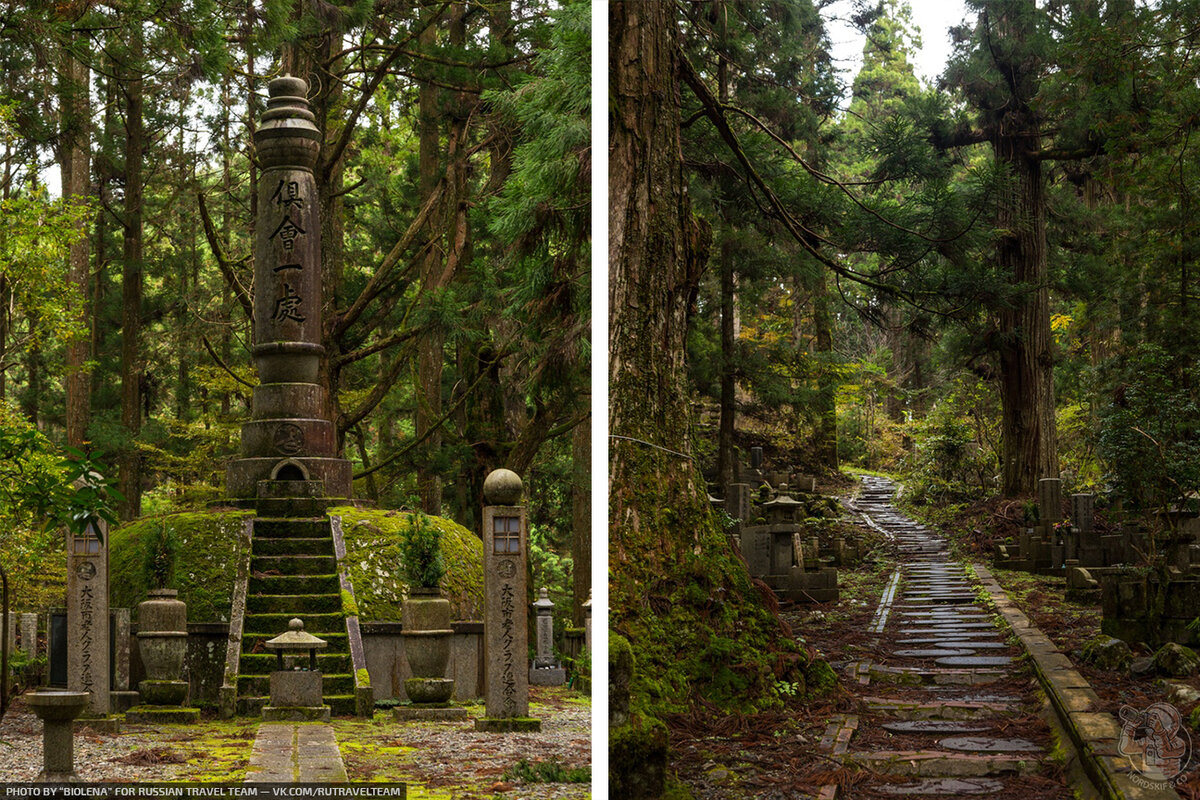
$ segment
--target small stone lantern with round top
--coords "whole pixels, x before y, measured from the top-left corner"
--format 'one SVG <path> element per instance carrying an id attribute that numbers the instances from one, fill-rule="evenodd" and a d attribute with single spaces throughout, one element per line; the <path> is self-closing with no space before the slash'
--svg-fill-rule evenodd
<path id="1" fill-rule="evenodd" d="M 294 617 L 289 623 L 289 630 L 265 643 L 267 648 L 276 652 L 278 660 L 278 669 L 270 674 L 270 704 L 263 708 L 263 720 L 268 721 L 328 721 L 330 717 L 330 706 L 323 704 L 322 676 L 317 663 L 317 650 L 327 648 L 327 642 L 304 631 L 303 621 Z M 309 652 L 309 669 L 297 668 L 289 670 L 285 668 L 284 655 L 300 653 Z"/>

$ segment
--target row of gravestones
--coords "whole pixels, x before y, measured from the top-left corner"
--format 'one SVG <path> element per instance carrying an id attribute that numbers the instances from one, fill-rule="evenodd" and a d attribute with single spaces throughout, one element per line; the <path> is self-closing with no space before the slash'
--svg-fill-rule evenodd
<path id="1" fill-rule="evenodd" d="M 750 575 L 765 582 L 781 599 L 794 602 L 830 602 L 838 599 L 837 566 L 848 565 L 860 557 L 858 544 L 842 536 L 832 537 L 826 543 L 806 528 L 802 520 L 835 512 L 836 506 L 815 494 L 815 478 L 786 471 L 768 471 L 763 468 L 761 447 L 751 448 L 750 466 L 738 465 L 736 472 L 739 480 L 724 489 L 724 499 L 710 498 L 714 507 L 723 509 L 733 522 L 728 536 L 744 557 Z"/>
<path id="2" fill-rule="evenodd" d="M 1144 565 L 1153 548 L 1147 533 L 1124 526 L 1118 534 L 1102 534 L 1094 528 L 1094 494 L 1071 494 L 1069 523 L 1061 517 L 1061 479 L 1046 478 L 1039 480 L 1038 493 L 1039 522 L 1021 534 L 1017 543 L 997 545 L 997 566 L 1040 574 L 1065 576 L 1068 598 L 1101 603 L 1103 615 L 1101 626 L 1103 633 L 1130 642 L 1142 642 L 1155 648 L 1169 642 L 1196 644 L 1200 641 L 1194 622 L 1200 614 L 1200 548 L 1194 525 L 1184 519 L 1159 560 L 1158 569 L 1146 570 Z"/>

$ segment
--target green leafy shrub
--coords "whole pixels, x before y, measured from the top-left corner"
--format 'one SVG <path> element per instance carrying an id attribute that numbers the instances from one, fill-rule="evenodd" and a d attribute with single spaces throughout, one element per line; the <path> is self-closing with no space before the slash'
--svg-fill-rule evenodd
<path id="1" fill-rule="evenodd" d="M 504 779 L 511 781 L 520 781 L 524 783 L 589 783 L 591 779 L 590 767 L 569 767 L 555 760 L 531 762 L 523 758 L 504 772 Z"/>
<path id="2" fill-rule="evenodd" d="M 445 572 L 445 564 L 442 556 L 440 536 L 437 530 L 430 524 L 429 519 L 424 513 L 418 511 L 411 519 L 410 525 L 402 532 L 400 542 L 400 552 L 402 557 L 401 568 L 403 575 L 410 586 L 429 588 L 437 588 Z"/>

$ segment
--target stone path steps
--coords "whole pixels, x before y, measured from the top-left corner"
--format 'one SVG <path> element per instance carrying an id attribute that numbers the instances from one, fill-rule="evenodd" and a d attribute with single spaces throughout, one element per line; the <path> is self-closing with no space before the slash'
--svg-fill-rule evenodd
<path id="1" fill-rule="evenodd" d="M 877 635 L 871 661 L 859 662 L 851 668 L 859 684 L 869 685 L 868 716 L 831 722 L 830 738 L 843 742 L 839 755 L 889 777 L 872 783 L 869 796 L 927 797 L 1018 796 L 1020 776 L 1041 772 L 1045 754 L 1040 743 L 1006 731 L 1009 718 L 1034 698 L 1026 688 L 1020 696 L 988 687 L 1018 675 L 1025 669 L 1012 660 L 1017 650 L 1009 644 L 977 594 L 976 584 L 963 565 L 951 559 L 946 538 L 903 516 L 893 506 L 894 485 L 887 479 L 867 476 L 854 506 L 891 541 L 898 567 L 870 631 Z M 890 750 L 878 745 L 880 728 L 899 738 L 902 745 Z M 874 730 L 874 744 L 861 742 Z"/>
<path id="2" fill-rule="evenodd" d="M 293 723 L 263 723 L 259 727 L 253 747 L 245 783 L 333 782 L 346 782 L 347 776 L 332 725 Z"/>

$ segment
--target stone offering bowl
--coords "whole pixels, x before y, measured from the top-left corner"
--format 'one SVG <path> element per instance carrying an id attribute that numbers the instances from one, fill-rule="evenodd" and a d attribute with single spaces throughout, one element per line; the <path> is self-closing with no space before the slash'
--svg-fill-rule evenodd
<path id="1" fill-rule="evenodd" d="M 44 721 L 55 722 L 65 722 L 73 720 L 81 714 L 88 704 L 91 692 L 78 692 L 58 690 L 42 690 L 24 696 L 24 699 L 38 717 Z"/>

